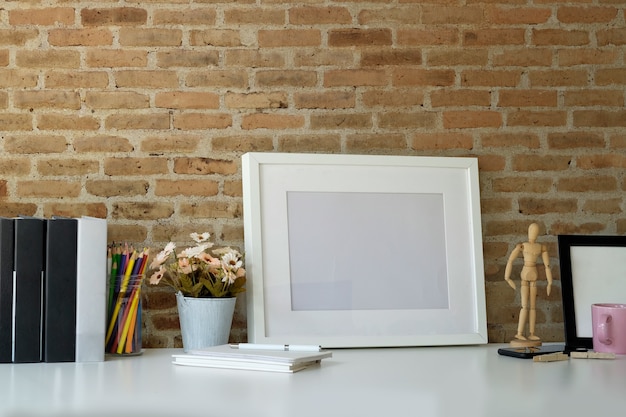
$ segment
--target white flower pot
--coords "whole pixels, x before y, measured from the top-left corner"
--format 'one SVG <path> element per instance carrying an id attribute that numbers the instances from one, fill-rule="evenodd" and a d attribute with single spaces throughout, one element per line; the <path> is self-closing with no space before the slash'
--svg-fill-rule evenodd
<path id="1" fill-rule="evenodd" d="M 229 343 L 228 342 L 236 301 L 236 297 L 224 298 L 203 298 L 185 297 L 179 291 L 176 295 L 184 352 L 187 352 L 191 350 L 220 345 Z"/>

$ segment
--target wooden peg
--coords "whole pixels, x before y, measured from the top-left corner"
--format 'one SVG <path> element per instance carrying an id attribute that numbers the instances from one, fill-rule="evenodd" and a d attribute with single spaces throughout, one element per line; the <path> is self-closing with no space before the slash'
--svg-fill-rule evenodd
<path id="1" fill-rule="evenodd" d="M 533 359 L 534 362 L 545 362 L 564 361 L 569 359 L 568 355 L 562 352 L 557 352 L 555 353 L 545 354 L 534 356 Z"/>
<path id="2" fill-rule="evenodd" d="M 577 359 L 615 359 L 615 354 L 608 352 L 582 352 L 572 351 L 570 354 L 571 357 Z"/>

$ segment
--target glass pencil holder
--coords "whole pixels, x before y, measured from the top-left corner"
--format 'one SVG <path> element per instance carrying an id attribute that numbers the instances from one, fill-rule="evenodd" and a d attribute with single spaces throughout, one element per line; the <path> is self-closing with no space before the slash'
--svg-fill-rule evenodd
<path id="1" fill-rule="evenodd" d="M 141 323 L 141 291 L 144 275 L 129 275 L 127 276 L 116 276 L 110 281 L 108 290 L 107 311 L 107 323 L 105 343 L 105 352 L 108 354 L 119 355 L 137 355 L 142 352 Z"/>

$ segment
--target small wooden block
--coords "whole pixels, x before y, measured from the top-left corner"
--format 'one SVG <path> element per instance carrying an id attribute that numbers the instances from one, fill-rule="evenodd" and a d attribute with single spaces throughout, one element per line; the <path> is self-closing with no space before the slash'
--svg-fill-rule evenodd
<path id="1" fill-rule="evenodd" d="M 537 362 L 545 362 L 564 361 L 569 359 L 569 357 L 566 353 L 559 352 L 555 353 L 545 354 L 534 356 L 532 361 Z"/>
<path id="2" fill-rule="evenodd" d="M 576 352 L 574 351 L 570 353 L 570 357 L 577 359 L 615 359 L 615 355 L 614 353 L 604 352 Z"/>

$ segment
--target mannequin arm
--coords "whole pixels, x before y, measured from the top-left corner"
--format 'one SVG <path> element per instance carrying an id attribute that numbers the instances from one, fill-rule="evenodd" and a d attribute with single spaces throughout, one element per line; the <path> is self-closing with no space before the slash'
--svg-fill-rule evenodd
<path id="1" fill-rule="evenodd" d="M 522 250 L 522 244 L 518 244 L 511 253 L 509 257 L 508 261 L 506 265 L 504 277 L 505 280 L 515 291 L 516 287 L 515 282 L 512 281 L 510 277 L 511 275 L 513 262 L 519 255 Z"/>
<path id="2" fill-rule="evenodd" d="M 547 295 L 549 296 L 551 292 L 551 288 L 553 279 L 550 267 L 549 260 L 549 255 L 546 247 L 544 245 L 542 248 L 542 258 L 545 268 L 546 278 L 548 283 L 547 286 Z"/>

